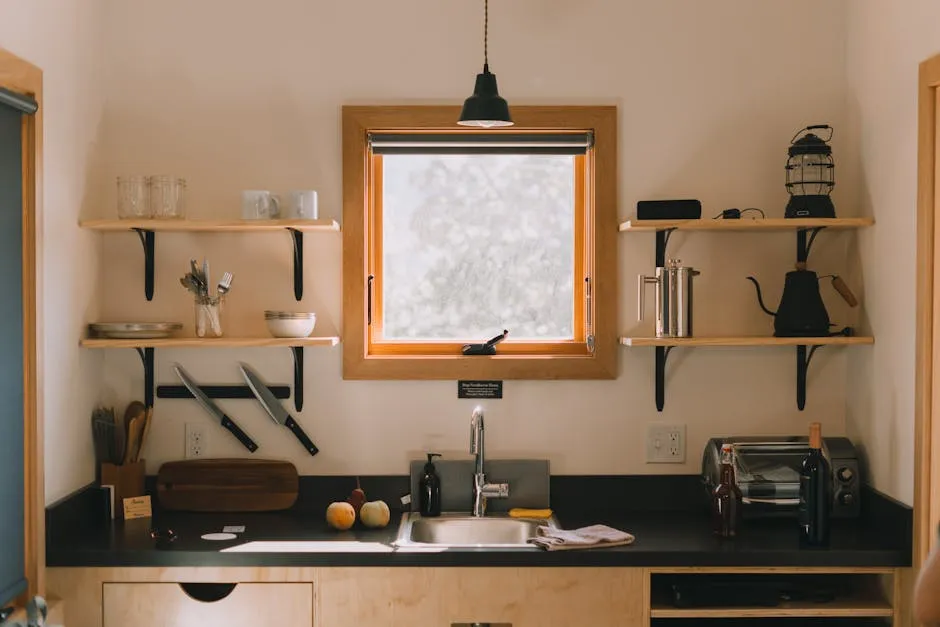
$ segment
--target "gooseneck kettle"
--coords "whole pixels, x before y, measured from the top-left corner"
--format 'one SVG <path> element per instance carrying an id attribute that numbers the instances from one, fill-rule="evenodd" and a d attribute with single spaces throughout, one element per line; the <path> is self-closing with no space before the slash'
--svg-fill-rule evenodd
<path id="1" fill-rule="evenodd" d="M 760 285 L 753 276 L 747 277 L 755 286 L 759 305 L 764 312 L 774 317 L 774 335 L 778 337 L 822 337 L 831 335 L 829 317 L 819 289 L 819 278 L 816 273 L 806 269 L 805 263 L 796 263 L 796 269 L 787 273 L 783 293 L 777 311 L 771 311 L 764 302 Z M 854 307 L 858 304 L 856 298 L 842 279 L 836 275 L 829 275 L 832 279 L 832 284 L 849 306 Z"/>

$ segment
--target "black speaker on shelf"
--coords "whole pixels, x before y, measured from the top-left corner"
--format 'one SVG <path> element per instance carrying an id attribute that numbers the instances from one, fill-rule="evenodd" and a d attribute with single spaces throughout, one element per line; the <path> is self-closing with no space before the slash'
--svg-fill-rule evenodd
<path id="1" fill-rule="evenodd" d="M 700 200 L 689 199 L 685 200 L 645 200 L 637 202 L 637 220 L 669 220 L 700 219 L 702 214 L 702 206 Z"/>

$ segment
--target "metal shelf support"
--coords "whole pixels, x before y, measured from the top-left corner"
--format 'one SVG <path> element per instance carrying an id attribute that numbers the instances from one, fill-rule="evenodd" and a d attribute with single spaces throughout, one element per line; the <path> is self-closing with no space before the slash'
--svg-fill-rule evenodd
<path id="1" fill-rule="evenodd" d="M 304 350 L 302 346 L 290 347 L 293 356 L 294 364 L 294 405 L 297 412 L 302 411 L 304 402 Z"/>
<path id="2" fill-rule="evenodd" d="M 153 347 L 135 348 L 140 357 L 143 365 L 144 373 L 144 403 L 147 408 L 153 407 L 154 403 L 154 373 L 155 351 Z"/>
<path id="3" fill-rule="evenodd" d="M 144 250 L 145 271 L 145 296 L 148 301 L 152 301 L 154 296 L 155 254 L 155 231 L 138 228 L 133 228 L 140 240 Z"/>
<path id="4" fill-rule="evenodd" d="M 804 410 L 806 402 L 806 386 L 807 372 L 812 358 L 816 351 L 821 346 L 817 345 L 812 345 L 807 353 L 807 345 L 800 345 L 796 347 L 797 353 L 797 406 L 800 411 Z"/>
<path id="5" fill-rule="evenodd" d="M 816 227 L 811 229 L 801 229 L 797 230 L 797 263 L 806 263 L 813 244 L 817 235 L 826 227 Z"/>
<path id="6" fill-rule="evenodd" d="M 303 282 L 303 232 L 297 229 L 292 228 L 288 228 L 292 239 L 293 247 L 293 285 L 295 298 L 298 302 L 302 300 L 304 287 Z"/>
<path id="7" fill-rule="evenodd" d="M 656 267 L 665 267 L 666 253 L 666 248 L 672 232 L 676 230 L 674 227 L 670 229 L 658 230 L 656 232 L 656 246 L 655 259 Z"/>
<path id="8" fill-rule="evenodd" d="M 662 413 L 665 401 L 665 369 L 667 359 L 674 346 L 657 346 L 655 349 L 655 397 L 657 410 Z"/>

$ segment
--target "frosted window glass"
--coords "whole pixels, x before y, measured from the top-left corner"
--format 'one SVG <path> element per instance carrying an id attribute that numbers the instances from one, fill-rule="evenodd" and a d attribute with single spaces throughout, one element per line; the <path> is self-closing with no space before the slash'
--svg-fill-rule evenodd
<path id="1" fill-rule="evenodd" d="M 573 155 L 384 155 L 383 160 L 382 241 L 383 261 L 383 335 L 385 340 L 418 340 L 461 341 L 487 339 L 509 328 L 511 340 L 556 340 L 573 338 L 574 233 L 575 215 Z"/>

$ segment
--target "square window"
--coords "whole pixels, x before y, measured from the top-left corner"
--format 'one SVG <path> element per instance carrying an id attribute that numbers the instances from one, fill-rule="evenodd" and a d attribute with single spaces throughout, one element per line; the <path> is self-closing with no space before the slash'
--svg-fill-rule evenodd
<path id="1" fill-rule="evenodd" d="M 576 268 L 575 251 L 575 156 L 567 155 L 396 154 L 383 156 L 381 268 L 382 339 L 392 341 L 472 342 L 484 340 L 508 328 L 510 340 L 575 340 L 574 280 Z"/>
<path id="2" fill-rule="evenodd" d="M 441 379 L 474 378 L 609 378 L 615 375 L 615 256 L 611 254 L 616 233 L 615 184 L 612 178 L 601 184 L 596 173 L 615 166 L 615 108 L 573 108 L 569 123 L 543 123 L 564 117 L 564 108 L 522 107 L 523 117 L 543 122 L 506 129 L 466 130 L 440 122 L 456 112 L 451 107 L 345 107 L 344 118 L 344 376 L 348 378 Z M 462 347 L 498 336 L 506 329 L 510 332 L 492 356 L 464 356 Z M 594 229 L 600 216 L 613 228 L 599 237 Z M 598 126 L 604 135 L 598 148 Z"/>

